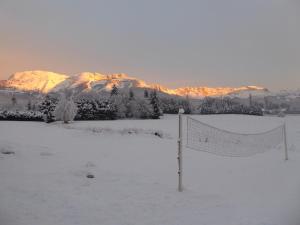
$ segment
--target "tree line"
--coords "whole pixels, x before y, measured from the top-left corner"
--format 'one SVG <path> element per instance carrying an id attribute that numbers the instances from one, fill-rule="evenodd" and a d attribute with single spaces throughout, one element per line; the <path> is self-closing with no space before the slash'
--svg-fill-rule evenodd
<path id="1" fill-rule="evenodd" d="M 188 96 L 184 98 L 180 97 L 164 97 L 159 95 L 156 90 L 144 90 L 143 96 L 136 96 L 132 88 L 127 93 L 121 92 L 114 84 L 108 96 L 103 96 L 96 93 L 84 93 L 74 96 L 72 92 L 66 91 L 59 94 L 57 93 L 48 94 L 43 99 L 36 107 L 32 107 L 30 100 L 27 106 L 27 110 L 0 110 L 0 120 L 21 120 L 44 121 L 48 123 L 58 120 L 61 120 L 67 123 L 73 120 L 109 120 L 130 118 L 141 119 L 159 119 L 164 113 L 169 114 L 177 114 L 180 108 L 183 108 L 186 114 L 238 114 L 263 115 L 262 108 L 257 104 L 252 103 L 249 105 L 242 104 L 228 97 L 222 98 L 215 98 L 209 97 L 199 100 L 190 99 Z M 14 96 L 11 104 L 17 104 Z"/>

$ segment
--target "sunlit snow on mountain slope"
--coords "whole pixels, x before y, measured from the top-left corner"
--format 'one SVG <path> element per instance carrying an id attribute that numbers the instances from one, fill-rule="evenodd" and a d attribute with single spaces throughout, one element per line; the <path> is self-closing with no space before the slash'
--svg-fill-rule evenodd
<path id="1" fill-rule="evenodd" d="M 220 96 L 224 95 L 246 93 L 247 95 L 251 92 L 259 92 L 264 93 L 269 91 L 265 88 L 256 86 L 245 86 L 236 88 L 230 87 L 182 87 L 174 89 L 171 89 L 158 84 L 149 84 L 142 80 L 123 74 L 110 74 L 108 75 L 99 73 L 85 72 L 78 75 L 72 76 L 56 73 L 45 71 L 26 71 L 24 72 L 19 72 L 14 74 L 7 80 L 1 82 L 1 87 L 6 88 L 11 88 L 26 91 L 35 91 L 44 93 L 60 91 L 66 89 L 74 89 L 82 91 L 90 91 L 92 90 L 96 92 L 106 91 L 110 91 L 114 85 L 121 89 L 139 88 L 142 89 L 154 89 L 166 94 L 182 96 L 188 96 L 196 98 L 199 98 L 207 96 Z"/>

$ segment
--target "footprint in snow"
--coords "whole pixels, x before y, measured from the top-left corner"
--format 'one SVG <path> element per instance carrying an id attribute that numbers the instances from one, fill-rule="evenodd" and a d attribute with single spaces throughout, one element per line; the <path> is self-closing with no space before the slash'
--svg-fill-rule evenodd
<path id="1" fill-rule="evenodd" d="M 88 178 L 92 178 L 91 179 L 96 177 L 92 174 L 91 173 L 87 173 L 86 177 Z"/>
<path id="2" fill-rule="evenodd" d="M 13 151 L 12 147 L 8 145 L 4 146 L 2 146 L 0 147 L 0 151 L 2 154 L 9 155 L 14 155 L 15 153 L 15 151 Z"/>
<path id="3" fill-rule="evenodd" d="M 95 178 L 95 175 L 92 173 L 88 171 L 84 170 L 80 170 L 78 171 L 73 171 L 72 174 L 77 177 L 82 177 L 91 178 Z"/>
<path id="4" fill-rule="evenodd" d="M 41 151 L 40 156 L 52 156 L 54 154 L 50 152 L 42 152 Z"/>
<path id="5" fill-rule="evenodd" d="M 96 166 L 92 161 L 91 163 L 90 161 L 86 163 L 85 167 L 90 168 L 96 167 Z"/>
<path id="6" fill-rule="evenodd" d="M 15 152 L 13 151 L 6 150 L 2 150 L 1 152 L 2 154 L 11 155 L 15 154 Z"/>

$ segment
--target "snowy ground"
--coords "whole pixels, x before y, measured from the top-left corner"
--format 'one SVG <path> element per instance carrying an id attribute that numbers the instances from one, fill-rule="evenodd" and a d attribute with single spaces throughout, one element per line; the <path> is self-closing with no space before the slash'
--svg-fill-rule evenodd
<path id="1" fill-rule="evenodd" d="M 222 116 L 196 116 L 196 118 L 218 127 L 233 131 L 244 132 L 256 132 L 271 129 L 286 120 L 288 136 L 290 161 L 284 161 L 284 153 L 282 148 L 245 158 L 230 158 L 184 149 L 184 193 L 177 192 L 177 145 L 176 141 L 178 120 L 176 116 L 166 116 L 161 120 L 137 120 L 76 122 L 69 125 L 58 123 L 48 124 L 36 122 L 0 122 L 0 148 L 2 152 L 12 151 L 16 154 L 0 154 L 0 225 L 154 225 L 300 225 L 300 116 L 289 116 L 285 118 L 224 115 Z M 92 180 L 85 176 L 90 173 L 96 177 Z"/>

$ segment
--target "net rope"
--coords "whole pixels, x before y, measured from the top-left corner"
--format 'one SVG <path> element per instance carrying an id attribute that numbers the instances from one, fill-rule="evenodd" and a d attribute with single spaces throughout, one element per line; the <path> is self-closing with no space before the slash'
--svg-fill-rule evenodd
<path id="1" fill-rule="evenodd" d="M 259 133 L 251 133 L 247 134 L 243 133 L 238 133 L 225 130 L 212 126 L 187 116 L 187 134 L 186 147 L 194 150 L 207 152 L 219 155 L 228 156 L 240 157 L 247 156 L 251 156 L 260 153 L 262 153 L 275 148 L 284 141 L 284 125 L 281 125 L 271 130 Z"/>

